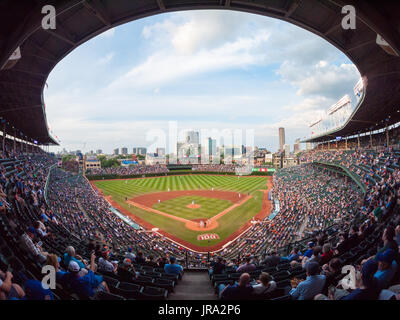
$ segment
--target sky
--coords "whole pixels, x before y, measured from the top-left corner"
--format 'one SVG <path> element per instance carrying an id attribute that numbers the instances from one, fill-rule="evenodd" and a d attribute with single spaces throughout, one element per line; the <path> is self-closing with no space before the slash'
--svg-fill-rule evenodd
<path id="1" fill-rule="evenodd" d="M 244 138 L 245 132 L 254 132 L 254 145 L 275 151 L 279 148 L 278 127 L 285 127 L 287 144 L 293 145 L 295 139 L 310 136 L 308 124 L 317 119 L 333 104 L 346 94 L 350 95 L 354 107 L 356 100 L 352 91 L 360 76 L 358 70 L 344 54 L 326 41 L 310 32 L 282 21 L 252 14 L 229 11 L 215 11 L 207 10 L 167 13 L 137 20 L 109 30 L 78 47 L 60 62 L 50 74 L 44 94 L 47 118 L 52 134 L 60 140 L 60 147 L 50 148 L 56 152 L 62 149 L 87 151 L 100 149 L 109 154 L 115 148 L 128 147 L 130 153 L 133 147 L 161 147 L 164 140 L 156 137 L 163 133 L 168 134 L 171 122 L 176 124 L 180 133 L 192 129 L 202 131 L 242 130 Z M 249 145 L 243 138 L 242 144 Z"/>

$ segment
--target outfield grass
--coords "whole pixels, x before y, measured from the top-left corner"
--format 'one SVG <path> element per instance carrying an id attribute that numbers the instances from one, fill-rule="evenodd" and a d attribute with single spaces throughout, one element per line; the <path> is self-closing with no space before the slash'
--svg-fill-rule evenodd
<path id="1" fill-rule="evenodd" d="M 242 226 L 260 211 L 262 207 L 262 198 L 263 194 L 257 190 L 265 190 L 268 177 L 243 177 L 216 175 L 186 175 L 184 176 L 169 176 L 141 179 L 119 180 L 101 180 L 92 182 L 107 196 L 111 196 L 111 198 L 124 208 L 140 218 L 165 231 L 175 236 L 193 244 L 204 247 L 216 244 L 225 239 Z M 201 241 L 197 240 L 197 236 L 206 232 L 198 232 L 187 229 L 183 223 L 158 214 L 146 211 L 135 207 L 131 207 L 125 202 L 125 198 L 129 199 L 141 195 L 156 192 L 182 190 L 211 190 L 212 187 L 216 190 L 231 191 L 243 193 L 249 193 L 254 197 L 233 210 L 218 220 L 219 226 L 215 229 L 205 233 L 215 233 L 219 235 L 220 239 L 207 241 Z M 207 213 L 204 211 L 200 214 L 208 214 L 208 216 L 202 216 L 198 218 L 212 217 L 224 209 L 219 210 L 214 210 L 212 203 L 216 200 L 219 200 L 214 204 L 223 207 L 222 202 L 226 202 L 230 203 L 230 201 L 218 199 L 200 199 L 202 207 L 198 209 L 189 209 L 185 206 L 191 203 L 192 196 L 187 203 L 183 196 L 153 205 L 153 208 L 188 219 L 196 219 L 194 212 L 203 208 L 203 205 L 211 211 Z M 176 210 L 172 209 L 176 202 L 177 206 Z M 225 209 L 231 205 L 226 203 Z M 164 206 L 164 209 L 158 206 Z M 186 208 L 188 216 L 186 217 Z"/>

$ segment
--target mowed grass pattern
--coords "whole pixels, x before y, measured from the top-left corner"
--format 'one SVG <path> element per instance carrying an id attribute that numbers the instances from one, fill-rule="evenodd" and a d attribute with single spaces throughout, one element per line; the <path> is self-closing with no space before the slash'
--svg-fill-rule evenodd
<path id="1" fill-rule="evenodd" d="M 140 179 L 116 180 L 101 180 L 92 182 L 107 196 L 111 196 L 111 198 L 124 208 L 140 218 L 165 231 L 179 238 L 196 245 L 206 247 L 210 245 L 214 245 L 226 238 L 236 231 L 259 212 L 262 208 L 262 200 L 263 194 L 257 190 L 265 190 L 267 186 L 268 177 L 243 177 L 216 175 L 186 175 L 184 176 L 169 176 Z M 168 191 L 168 187 L 170 191 L 181 190 L 212 190 L 210 189 L 245 193 L 249 193 L 254 197 L 239 207 L 233 210 L 218 220 L 220 226 L 207 233 L 215 233 L 219 235 L 220 240 L 201 241 L 197 240 L 197 235 L 205 233 L 190 230 L 185 227 L 184 223 L 150 212 L 134 207 L 128 205 L 125 201 L 126 198 L 130 199 L 140 195 L 157 192 Z"/>
<path id="2" fill-rule="evenodd" d="M 205 218 L 206 219 L 210 218 L 216 215 L 229 207 L 234 204 L 228 200 L 210 198 L 198 196 L 182 196 L 176 198 L 160 202 L 153 205 L 153 208 L 160 211 L 179 217 L 184 218 L 189 220 Z M 200 208 L 188 208 L 187 205 L 191 205 L 192 201 L 196 204 L 200 205 Z"/>

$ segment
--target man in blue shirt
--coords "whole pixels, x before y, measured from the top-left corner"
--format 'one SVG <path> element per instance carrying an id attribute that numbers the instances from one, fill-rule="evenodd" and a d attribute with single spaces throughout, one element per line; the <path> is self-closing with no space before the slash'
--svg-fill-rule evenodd
<path id="1" fill-rule="evenodd" d="M 92 254 L 91 259 L 90 268 L 88 272 L 85 276 L 79 276 L 80 267 L 76 261 L 71 260 L 68 267 L 69 272 L 64 275 L 60 280 L 62 284 L 68 287 L 81 298 L 86 299 L 95 295 L 99 291 L 110 292 L 107 285 L 103 280 L 102 277 L 96 277 L 94 272 L 95 268 L 95 256 L 96 255 Z"/>
<path id="2" fill-rule="evenodd" d="M 357 288 L 347 295 L 339 299 L 341 300 L 378 300 L 380 290 L 376 287 L 376 280 L 374 276 L 378 268 L 378 263 L 373 259 L 367 261 L 362 265 L 361 278 L 357 279 L 356 284 Z"/>
<path id="3" fill-rule="evenodd" d="M 395 253 L 393 249 L 387 249 L 386 251 L 378 253 L 376 259 L 378 262 L 378 270 L 374 276 L 377 281 L 377 285 L 379 289 L 385 289 L 389 287 L 396 273 L 397 269 L 397 265 L 395 261 L 394 262 Z"/>
<path id="4" fill-rule="evenodd" d="M 310 258 L 311 258 L 311 257 L 313 253 L 313 251 L 314 243 L 310 241 L 308 244 L 308 249 L 305 251 L 304 256 Z"/>
<path id="5" fill-rule="evenodd" d="M 312 300 L 318 294 L 322 292 L 325 284 L 326 279 L 325 275 L 319 275 L 320 270 L 318 262 L 311 262 L 307 264 L 306 269 L 307 278 L 303 281 L 298 284 L 297 287 L 292 289 L 289 293 L 293 299 L 300 300 Z"/>
<path id="6" fill-rule="evenodd" d="M 164 266 L 164 270 L 166 274 L 169 274 L 178 275 L 180 279 L 181 278 L 183 273 L 183 267 L 178 264 L 175 263 L 176 261 L 175 257 L 170 257 L 170 264 L 165 264 Z"/>

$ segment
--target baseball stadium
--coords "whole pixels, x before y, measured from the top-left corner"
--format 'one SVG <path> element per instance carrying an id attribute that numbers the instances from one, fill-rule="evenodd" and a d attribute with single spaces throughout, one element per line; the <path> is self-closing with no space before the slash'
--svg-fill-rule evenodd
<path id="1" fill-rule="evenodd" d="M 168 302 L 175 300 L 253 301 L 334 300 L 400 300 L 400 5 L 397 1 L 318 0 L 0 0 L 0 132 L 0 300 L 119 300 L 128 305 L 129 300 Z M 165 149 L 125 157 L 126 151 L 96 157 L 93 152 L 55 155 L 64 145 L 49 126 L 48 119 L 55 111 L 61 114 L 60 126 L 69 128 L 64 138 L 78 143 L 94 132 L 99 146 L 109 138 L 116 142 L 131 125 L 127 122 L 112 123 L 118 107 L 109 104 L 106 117 L 98 107 L 101 99 L 88 108 L 92 118 L 117 130 L 115 139 L 89 125 L 82 128 L 74 127 L 86 106 L 85 93 L 73 89 L 69 76 L 89 82 L 86 67 L 91 59 L 83 59 L 75 70 L 56 66 L 76 54 L 98 50 L 93 41 L 104 42 L 118 28 L 154 17 L 200 11 L 206 15 L 210 11 L 243 13 L 251 26 L 255 17 L 292 26 L 328 43 L 330 50 L 337 50 L 356 68 L 358 81 L 343 98 L 333 95 L 336 102 L 321 116 L 307 104 L 283 110 L 301 110 L 286 122 L 279 122 L 279 149 L 273 155 L 253 146 L 240 160 L 213 162 L 209 153 L 190 157 L 189 148 L 182 151 L 182 160 L 173 162 L 170 154 L 163 163 L 158 160 Z M 335 74 L 326 69 L 327 61 L 317 61 L 315 68 L 306 72 L 285 62 L 275 74 L 295 75 L 292 83 L 287 79 L 285 90 L 303 94 L 305 83 L 311 88 L 308 102 L 319 104 L 332 100 L 316 99 L 314 91 L 325 90 L 337 75 L 339 83 L 346 83 L 346 65 L 340 59 Z M 271 36 L 262 34 L 252 42 L 240 37 L 237 43 L 227 45 L 220 60 L 211 55 L 204 56 L 219 63 L 236 64 L 230 53 L 242 45 L 250 46 Z M 306 127 L 310 134 L 296 140 L 295 153 L 288 149 L 281 123 Z M 150 46 L 157 46 L 165 29 L 174 30 L 176 22 L 162 23 L 156 19 L 153 27 L 144 27 L 138 38 L 145 39 L 156 35 Z M 106 90 L 132 83 L 140 88 L 149 78 L 138 76 L 143 68 L 136 68 Z M 55 71 L 66 90 L 57 101 L 44 95 Z M 240 123 L 250 118 L 273 117 L 268 108 L 253 113 L 250 107 L 241 106 Z M 303 65 L 316 48 L 304 40 L 302 50 L 291 46 Z M 232 25 L 220 23 L 203 26 L 200 36 L 208 37 L 215 26 L 222 26 L 226 36 Z M 192 54 L 193 37 L 191 33 L 180 57 L 185 59 Z M 184 74 L 190 64 L 167 60 L 170 67 Z M 69 100 L 78 97 L 79 103 L 76 119 L 69 114 Z M 167 76 L 157 64 L 164 52 L 152 58 L 158 79 Z M 111 53 L 95 63 L 96 71 L 114 59 Z M 155 99 L 162 90 L 153 86 L 146 94 Z M 305 124 L 302 113 L 316 116 L 315 121 Z M 189 146 L 195 135 L 190 131 L 185 142 L 177 145 Z M 225 118 L 234 121 L 229 108 L 221 107 Z M 152 109 L 144 102 L 131 108 Z M 150 115 L 157 121 L 162 116 L 150 109 Z M 203 60 L 196 56 L 199 70 L 204 69 Z M 169 116 L 186 112 L 170 108 Z M 227 72 L 224 79 L 235 80 L 236 75 Z M 95 72 L 89 76 L 107 79 L 107 70 L 101 77 Z M 247 48 L 239 57 L 250 60 Z M 322 69 L 322 80 L 312 77 Z M 117 57 L 123 65 L 130 57 Z M 351 107 L 349 94 L 357 102 Z M 173 41 L 174 45 L 182 39 L 180 34 Z M 298 80 L 302 72 L 310 77 Z M 200 93 L 201 80 L 195 83 Z M 148 50 L 139 52 L 146 58 Z M 123 118 L 131 117 L 128 110 Z M 254 101 L 246 96 L 244 101 Z"/>

